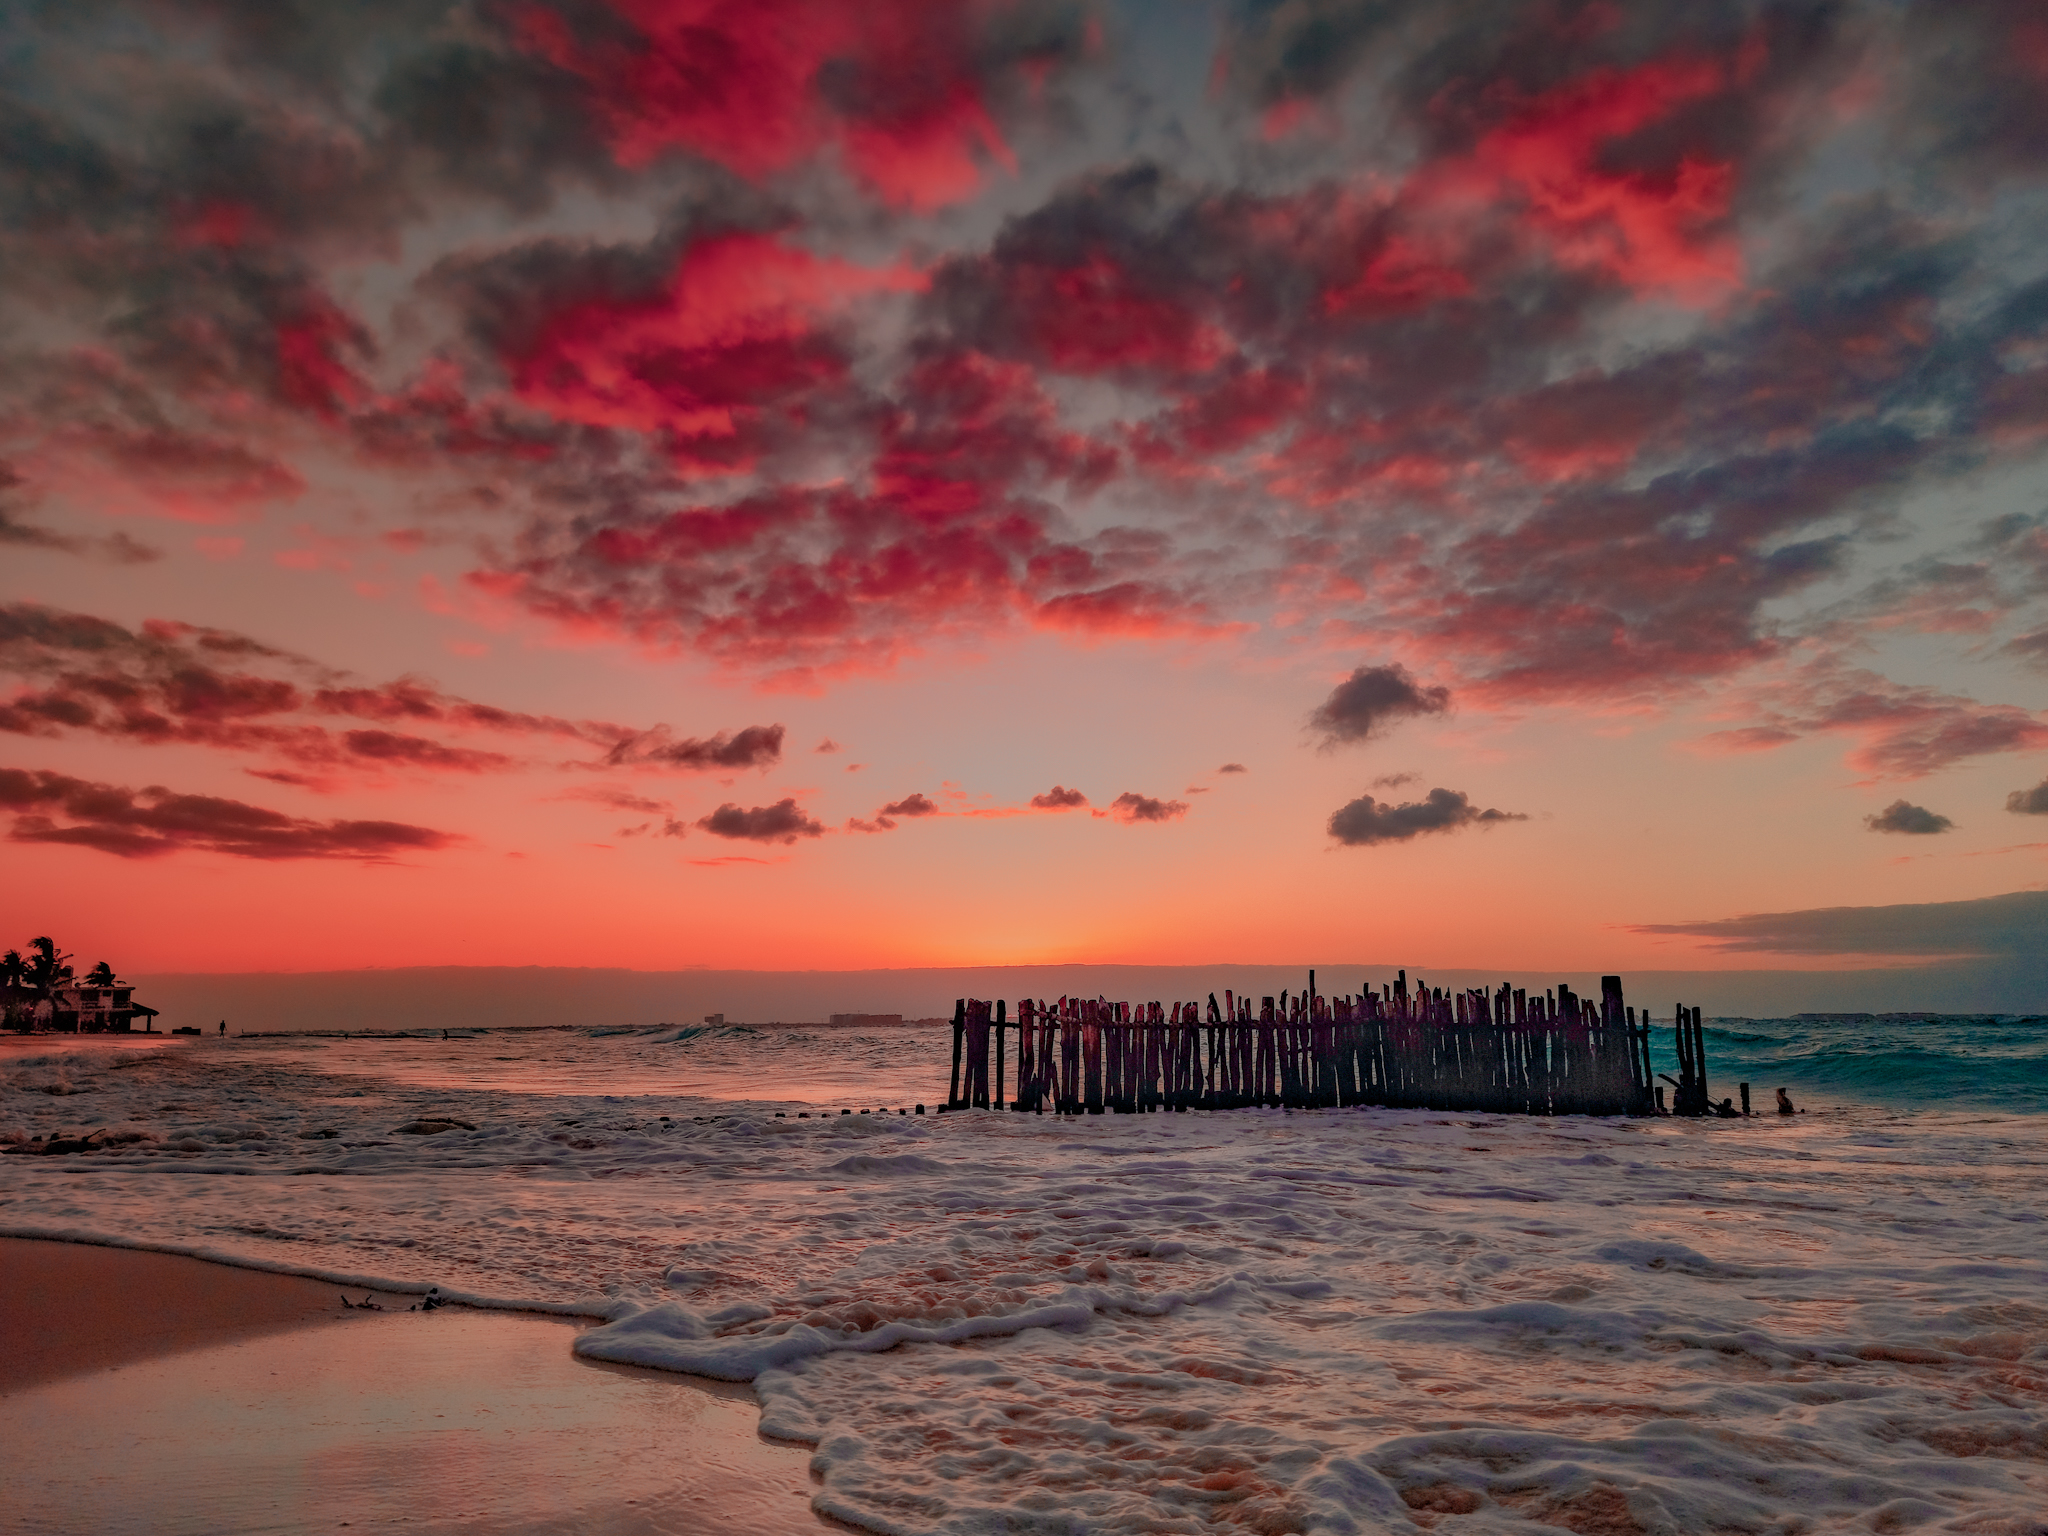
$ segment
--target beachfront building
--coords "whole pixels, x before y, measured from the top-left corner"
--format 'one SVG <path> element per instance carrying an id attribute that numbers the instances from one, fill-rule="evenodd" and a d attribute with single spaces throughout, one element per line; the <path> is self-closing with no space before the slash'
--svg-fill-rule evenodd
<path id="1" fill-rule="evenodd" d="M 40 989 L 14 985 L 0 986 L 0 1016 L 10 1028 L 25 1030 L 37 1029 L 68 1033 L 133 1032 L 139 1019 L 147 1029 L 159 1012 L 134 1001 L 132 985 L 72 983 L 52 989 L 46 997 Z"/>

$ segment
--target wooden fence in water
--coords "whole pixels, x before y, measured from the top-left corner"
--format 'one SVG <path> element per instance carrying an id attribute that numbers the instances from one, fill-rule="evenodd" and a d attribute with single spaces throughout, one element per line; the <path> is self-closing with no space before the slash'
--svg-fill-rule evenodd
<path id="1" fill-rule="evenodd" d="M 1020 1000 L 1013 1020 L 1004 1001 L 957 1001 L 948 1109 L 988 1108 L 1063 1113 L 1135 1113 L 1261 1106 L 1307 1108 L 1357 1105 L 1534 1114 L 1654 1115 L 1662 1111 L 1649 1054 L 1649 1019 L 1624 1003 L 1620 977 L 1604 977 L 1598 1003 L 1562 986 L 1539 996 L 1508 987 L 1451 993 L 1419 985 L 1411 994 L 1405 973 L 1379 991 L 1327 998 L 1314 990 L 1259 999 L 1210 994 L 1205 1014 L 1198 1003 L 1112 1003 L 1103 999 Z M 1680 1009 L 1681 1071 L 1674 1113 L 1706 1113 L 1703 1043 L 1697 1032 L 1698 1009 Z"/>

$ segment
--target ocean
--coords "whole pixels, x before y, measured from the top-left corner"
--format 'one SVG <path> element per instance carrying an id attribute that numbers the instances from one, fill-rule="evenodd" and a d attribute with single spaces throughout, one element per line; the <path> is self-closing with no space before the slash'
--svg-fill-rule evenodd
<path id="1" fill-rule="evenodd" d="M 1717 1098 L 1748 1080 L 1760 1107 L 1783 1085 L 1806 1113 L 1741 1121 L 1551 1119 L 1370 1109 L 1085 1117 L 929 1112 L 945 1097 L 949 1031 L 763 1027 L 428 1031 L 392 1038 L 9 1041 L 0 1052 L 0 1139 L 105 1130 L 116 1144 L 87 1156 L 0 1158 L 0 1232 L 147 1246 L 297 1273 L 591 1318 L 577 1353 L 753 1384 L 765 1434 L 814 1446 L 815 1509 L 867 1531 L 913 1533 L 1574 1531 L 1579 1532 L 2048 1531 L 2048 1020 L 2001 1018 L 1709 1021 L 1709 1082 Z"/>

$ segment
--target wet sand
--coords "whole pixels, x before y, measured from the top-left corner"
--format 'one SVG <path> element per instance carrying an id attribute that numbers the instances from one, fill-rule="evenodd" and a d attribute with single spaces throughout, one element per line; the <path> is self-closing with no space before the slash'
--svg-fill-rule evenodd
<path id="1" fill-rule="evenodd" d="M 411 1298 L 379 1297 L 385 1312 L 343 1310 L 337 1286 L 162 1254 L 0 1238 L 0 1482 L 10 1490 L 0 1529 L 49 1533 L 331 1532 L 338 1529 L 628 1536 L 705 1532 L 819 1533 L 826 1525 L 810 1512 L 809 1450 L 761 1440 L 753 1392 L 659 1372 L 579 1361 L 569 1352 L 576 1321 L 452 1308 L 410 1314 Z"/>

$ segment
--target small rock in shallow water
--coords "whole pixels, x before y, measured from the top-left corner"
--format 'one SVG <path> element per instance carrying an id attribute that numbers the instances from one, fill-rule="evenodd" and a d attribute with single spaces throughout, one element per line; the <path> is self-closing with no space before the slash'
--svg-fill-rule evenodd
<path id="1" fill-rule="evenodd" d="M 395 1132 L 400 1134 L 433 1135 L 456 1129 L 474 1131 L 477 1127 L 469 1122 L 447 1117 L 417 1119 L 395 1128 Z"/>

